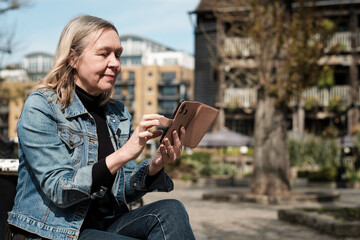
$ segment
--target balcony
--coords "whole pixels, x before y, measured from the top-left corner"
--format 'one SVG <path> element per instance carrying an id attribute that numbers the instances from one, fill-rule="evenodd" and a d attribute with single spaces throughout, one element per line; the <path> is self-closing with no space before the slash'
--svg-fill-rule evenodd
<path id="1" fill-rule="evenodd" d="M 161 100 L 178 100 L 180 99 L 180 95 L 177 93 L 172 95 L 164 94 L 160 94 L 159 92 L 158 99 Z"/>
<path id="2" fill-rule="evenodd" d="M 337 102 L 346 108 L 350 104 L 351 100 L 350 90 L 350 86 L 346 85 L 339 85 L 328 88 L 324 88 L 312 87 L 303 92 L 302 96 L 305 103 L 311 101 L 311 103 L 321 108 L 332 108 L 335 102 Z M 256 108 L 257 95 L 256 90 L 251 88 L 230 88 L 225 90 L 224 99 L 225 106 L 228 108 L 243 108 L 241 109 Z M 290 106 L 295 106 L 296 103 L 293 99 L 290 103 Z M 360 96 L 357 103 L 359 106 L 360 100 Z"/>
<path id="3" fill-rule="evenodd" d="M 125 95 L 121 94 L 114 94 L 113 98 L 116 100 L 123 102 L 123 103 L 133 101 L 134 99 L 134 94 L 129 94 Z"/>
<path id="4" fill-rule="evenodd" d="M 121 86 L 131 86 L 135 85 L 135 79 L 128 79 L 126 80 L 118 81 L 117 80 L 116 85 Z"/>
<path id="5" fill-rule="evenodd" d="M 242 56 L 246 57 L 249 56 L 253 56 L 257 54 L 259 50 L 259 46 L 252 39 L 248 37 L 227 37 L 224 41 L 224 52 L 226 55 L 237 56 Z M 346 32 L 336 32 L 328 41 L 324 52 L 330 53 L 331 51 L 350 52 L 352 49 L 351 42 L 352 38 L 355 38 L 357 42 L 357 48 L 354 50 L 360 51 L 360 33 Z"/>
<path id="6" fill-rule="evenodd" d="M 243 108 L 247 109 L 250 108 L 254 108 L 256 107 L 257 95 L 256 89 L 252 88 L 229 88 L 225 90 L 224 101 L 226 107 L 229 108 Z"/>
<path id="7" fill-rule="evenodd" d="M 252 39 L 248 37 L 229 37 L 225 39 L 224 44 L 224 52 L 226 55 L 237 56 L 239 55 L 244 57 L 251 56 L 255 55 L 259 50 L 259 46 Z"/>
<path id="8" fill-rule="evenodd" d="M 160 80 L 158 81 L 158 85 L 159 87 L 164 86 L 177 86 L 181 84 L 177 82 L 176 79 L 172 79 L 174 80 Z"/>

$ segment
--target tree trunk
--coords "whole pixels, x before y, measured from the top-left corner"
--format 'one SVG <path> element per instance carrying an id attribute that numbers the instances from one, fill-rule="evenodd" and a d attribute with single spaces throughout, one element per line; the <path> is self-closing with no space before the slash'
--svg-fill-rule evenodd
<path id="1" fill-rule="evenodd" d="M 289 164 L 286 131 L 286 110 L 285 106 L 280 106 L 276 103 L 276 99 L 267 94 L 263 88 L 258 91 L 258 98 L 255 116 L 255 128 L 254 141 L 255 145 L 254 162 L 254 171 L 251 186 L 251 192 L 256 194 L 267 195 L 284 195 L 288 194 L 290 190 L 289 175 Z"/>

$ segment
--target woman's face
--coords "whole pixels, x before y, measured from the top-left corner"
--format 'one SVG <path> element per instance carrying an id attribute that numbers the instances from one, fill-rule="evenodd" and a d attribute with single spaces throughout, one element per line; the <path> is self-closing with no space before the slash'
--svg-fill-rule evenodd
<path id="1" fill-rule="evenodd" d="M 104 30 L 91 33 L 88 37 L 88 41 L 84 48 L 83 52 L 74 63 L 74 67 L 76 70 L 75 77 L 75 84 L 77 85 L 92 95 L 97 96 L 104 92 L 111 91 L 117 77 L 121 70 L 120 56 L 123 50 L 120 41 L 118 34 L 113 30 Z"/>

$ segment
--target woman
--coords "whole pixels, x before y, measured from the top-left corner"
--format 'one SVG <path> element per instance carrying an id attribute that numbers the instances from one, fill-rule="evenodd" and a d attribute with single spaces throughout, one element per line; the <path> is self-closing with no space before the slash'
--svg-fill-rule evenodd
<path id="1" fill-rule="evenodd" d="M 19 141 L 19 164 L 17 193 L 13 209 L 9 214 L 8 221 L 14 234 L 14 239 L 36 238 L 55 239 L 194 239 L 186 211 L 181 203 L 175 200 L 162 200 L 131 211 L 127 209 L 127 204 L 140 198 L 148 191 L 172 191 L 173 183 L 163 170 L 165 165 L 179 158 L 186 129 L 173 133 L 174 145 L 167 138 L 161 145 L 154 157 L 137 165 L 135 161 L 145 147 L 147 140 L 160 136 L 162 131 L 152 132 L 148 129 L 161 125 L 168 126 L 172 121 L 158 114 L 144 115 L 138 127 L 133 133 L 131 116 L 122 103 L 111 100 L 110 96 L 116 79 L 121 70 L 120 57 L 123 49 L 116 29 L 111 23 L 99 18 L 85 15 L 73 19 L 63 30 L 54 59 L 53 67 L 39 86 L 27 99 L 17 126 Z"/>

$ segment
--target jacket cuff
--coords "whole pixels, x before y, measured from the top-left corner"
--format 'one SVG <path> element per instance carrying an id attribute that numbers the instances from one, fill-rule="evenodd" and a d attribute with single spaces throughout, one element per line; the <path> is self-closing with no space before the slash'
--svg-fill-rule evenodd
<path id="1" fill-rule="evenodd" d="M 150 176 L 148 175 L 149 171 L 149 167 L 151 160 L 152 159 L 146 159 L 146 160 L 137 165 L 132 174 L 130 180 L 130 186 L 136 190 L 148 192 L 157 192 L 155 191 L 164 192 L 169 192 L 173 190 L 174 188 L 173 182 L 169 176 L 165 172 L 164 168 L 154 176 Z"/>

